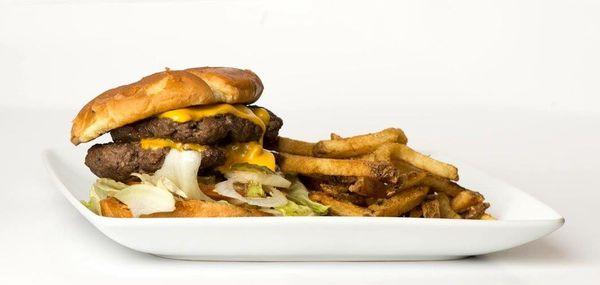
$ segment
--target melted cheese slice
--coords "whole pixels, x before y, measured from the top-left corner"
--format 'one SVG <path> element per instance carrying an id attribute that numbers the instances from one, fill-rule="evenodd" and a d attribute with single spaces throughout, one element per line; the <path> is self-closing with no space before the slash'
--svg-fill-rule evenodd
<path id="1" fill-rule="evenodd" d="M 265 132 L 268 121 L 264 121 L 265 112 L 268 117 L 268 112 L 262 108 L 255 108 L 256 113 L 245 105 L 215 104 L 215 105 L 209 105 L 178 109 L 165 112 L 158 115 L 161 118 L 168 118 L 178 123 L 182 123 L 194 120 L 200 120 L 207 117 L 226 114 L 231 114 L 240 118 L 248 120 L 261 127 Z"/>
<path id="2" fill-rule="evenodd" d="M 176 142 L 172 140 L 168 139 L 154 138 L 148 138 L 140 140 L 140 145 L 142 149 L 159 149 L 168 147 L 169 148 L 173 148 L 179 150 L 193 150 L 201 152 L 207 149 L 207 147 L 199 144 L 185 143 Z"/>
<path id="3" fill-rule="evenodd" d="M 159 114 L 158 117 L 163 118 L 167 118 L 179 123 L 182 123 L 194 120 L 200 120 L 207 117 L 226 114 L 231 114 L 240 118 L 248 120 L 261 127 L 263 131 L 263 136 L 271 117 L 266 109 L 258 107 L 250 108 L 244 105 L 218 104 L 213 105 L 209 105 L 178 109 Z M 274 155 L 262 147 L 262 137 L 259 142 L 237 143 L 231 144 L 225 147 L 226 155 L 226 163 L 217 169 L 223 172 L 228 171 L 233 164 L 240 163 L 248 163 L 266 167 L 274 171 L 276 166 Z M 175 142 L 168 139 L 161 139 L 153 138 L 151 139 L 142 139 L 141 144 L 142 148 L 149 149 L 155 149 L 167 147 L 182 150 L 187 149 L 201 151 L 207 148 L 201 145 Z"/>
<path id="4" fill-rule="evenodd" d="M 219 168 L 220 172 L 225 172 L 229 170 L 231 166 L 237 163 L 247 163 L 266 167 L 274 171 L 275 171 L 275 157 L 271 152 L 263 149 L 262 145 L 257 142 L 250 142 L 246 143 L 239 143 L 231 144 L 226 147 L 226 163 Z"/>

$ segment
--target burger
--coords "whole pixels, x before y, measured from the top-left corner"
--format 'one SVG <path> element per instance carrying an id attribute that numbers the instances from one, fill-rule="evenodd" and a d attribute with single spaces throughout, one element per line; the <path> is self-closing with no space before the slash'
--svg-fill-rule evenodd
<path id="1" fill-rule="evenodd" d="M 251 71 L 224 67 L 202 67 L 182 70 L 166 70 L 146 77 L 137 82 L 111 89 L 99 95 L 84 106 L 74 119 L 71 132 L 71 142 L 76 145 L 89 142 L 108 132 L 113 141 L 90 146 L 84 162 L 98 178 L 91 188 L 89 201 L 82 201 L 89 209 L 100 215 L 110 217 L 222 217 L 288 215 L 325 215 L 328 208 L 309 199 L 307 190 L 297 178 L 281 173 L 273 153 L 263 147 L 276 144 L 279 130 L 283 124 L 282 120 L 270 110 L 254 104 L 262 94 L 263 86 L 258 76 Z"/>

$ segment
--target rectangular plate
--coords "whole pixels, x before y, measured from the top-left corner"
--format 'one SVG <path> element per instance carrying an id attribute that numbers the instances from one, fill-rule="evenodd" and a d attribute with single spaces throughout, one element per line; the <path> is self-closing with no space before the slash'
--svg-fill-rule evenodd
<path id="1" fill-rule="evenodd" d="M 494 221 L 403 218 L 383 217 L 279 217 L 135 219 L 120 219 L 97 216 L 82 205 L 79 200 L 88 200 L 88 192 L 95 178 L 84 165 L 85 149 L 46 149 L 43 156 L 53 182 L 71 204 L 89 221 L 108 237 L 116 242 L 134 250 L 170 258 L 193 260 L 254 261 L 368 261 L 391 260 L 431 260 L 454 259 L 472 255 L 479 255 L 512 248 L 540 238 L 556 230 L 564 223 L 564 219 L 549 207 L 527 194 L 454 159 L 447 159 L 459 167 L 461 174 L 461 184 L 481 192 L 492 205 L 489 212 L 499 220 Z M 434 154 L 441 159 L 446 161 L 446 156 Z"/>

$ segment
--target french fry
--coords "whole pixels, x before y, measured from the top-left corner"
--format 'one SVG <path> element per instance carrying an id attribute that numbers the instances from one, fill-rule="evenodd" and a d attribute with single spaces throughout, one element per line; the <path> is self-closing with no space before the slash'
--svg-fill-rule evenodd
<path id="1" fill-rule="evenodd" d="M 438 193 L 437 195 L 437 199 L 439 202 L 439 206 L 440 214 L 442 218 L 459 219 L 463 218 L 459 215 L 459 214 L 454 211 L 450 205 L 450 201 L 448 196 L 444 193 Z"/>
<path id="2" fill-rule="evenodd" d="M 370 153 L 377 149 L 380 146 L 386 143 L 392 143 L 390 142 L 405 144 L 407 141 L 406 137 L 401 129 L 389 128 L 379 132 L 346 138 L 342 138 L 336 135 L 336 139 L 320 141 L 313 146 L 313 154 L 318 157 L 337 158 L 347 158 L 354 157 Z"/>
<path id="3" fill-rule="evenodd" d="M 436 199 L 428 201 L 422 203 L 421 206 L 424 218 L 439 218 L 441 217 L 440 206 L 439 201 Z"/>
<path id="4" fill-rule="evenodd" d="M 464 216 L 465 219 L 480 219 L 485 212 L 486 209 L 489 208 L 490 204 L 488 203 L 479 203 L 479 204 L 469 207 L 465 213 Z"/>
<path id="5" fill-rule="evenodd" d="M 344 138 L 339 135 L 334 133 L 331 133 L 330 135 L 330 139 L 333 140 L 343 139 Z"/>
<path id="6" fill-rule="evenodd" d="M 484 213 L 480 218 L 480 220 L 496 220 L 493 216 L 487 213 Z"/>
<path id="7" fill-rule="evenodd" d="M 434 191 L 444 193 L 452 197 L 456 196 L 463 191 L 470 191 L 453 182 L 441 177 L 433 175 L 428 173 L 420 182 L 421 185 L 424 185 L 432 188 Z"/>
<path id="8" fill-rule="evenodd" d="M 113 197 L 109 197 L 100 201 L 100 211 L 101 215 L 106 217 L 121 218 L 131 218 L 134 217 L 126 205 L 122 203 L 117 199 Z"/>
<path id="9" fill-rule="evenodd" d="M 421 203 L 429 191 L 429 187 L 420 186 L 405 190 L 383 201 L 379 204 L 373 204 L 368 207 L 373 213 L 376 216 L 394 216 L 396 217 L 408 212 Z"/>
<path id="10" fill-rule="evenodd" d="M 458 213 L 462 213 L 466 211 L 471 207 L 483 203 L 484 199 L 482 195 L 476 192 L 468 190 L 464 190 L 466 191 L 462 191 L 451 200 L 451 206 L 454 211 Z"/>
<path id="11" fill-rule="evenodd" d="M 277 156 L 278 164 L 283 172 L 288 173 L 293 173 L 307 175 L 351 176 L 358 177 L 368 177 L 391 183 L 395 183 L 399 182 L 400 176 L 397 169 L 391 164 L 382 162 L 376 162 L 360 160 L 319 158 L 294 155 L 280 152 Z"/>
<path id="12" fill-rule="evenodd" d="M 366 177 L 359 177 L 356 182 L 352 184 L 348 187 L 349 191 L 365 197 L 383 198 L 388 197 L 388 193 L 395 193 L 396 189 L 390 185 L 386 185 L 382 182 L 378 180 Z"/>
<path id="13" fill-rule="evenodd" d="M 167 218 L 190 217 L 234 217 L 257 216 L 268 216 L 270 215 L 256 209 L 244 208 L 235 205 L 201 201 L 199 200 L 186 200 L 184 201 L 176 201 L 174 212 L 155 213 L 147 215 L 141 215 L 140 218 Z M 125 205 L 115 198 L 111 197 L 100 201 L 103 216 L 121 218 L 131 218 L 132 214 L 126 205 Z"/>
<path id="14" fill-rule="evenodd" d="M 396 143 L 386 146 L 390 148 L 390 154 L 392 158 L 404 161 L 418 168 L 429 172 L 435 175 L 457 181 L 459 179 L 458 175 L 458 171 L 456 167 L 452 165 L 436 160 L 428 156 L 418 152 L 405 145 Z"/>
<path id="15" fill-rule="evenodd" d="M 404 189 L 411 188 L 420 184 L 422 180 L 426 178 L 427 174 L 425 172 L 421 171 L 412 171 L 405 173 L 401 173 L 401 175 L 406 177 L 403 184 L 401 185 L 400 189 Z"/>
<path id="16" fill-rule="evenodd" d="M 284 137 L 279 137 L 277 146 L 275 150 L 279 152 L 288 153 L 297 155 L 308 156 L 313 156 L 313 147 L 315 144 L 313 143 L 297 140 L 292 139 Z"/>
<path id="17" fill-rule="evenodd" d="M 421 208 L 421 207 L 416 206 L 418 207 L 413 208 L 409 213 L 409 217 L 415 218 L 419 218 L 423 217 L 423 212 Z"/>
<path id="18" fill-rule="evenodd" d="M 358 205 L 362 205 L 366 204 L 365 197 L 349 192 L 348 186 L 342 185 L 334 185 L 322 183 L 319 186 L 320 190 L 332 197 L 336 199 L 349 202 Z"/>
<path id="19" fill-rule="evenodd" d="M 330 207 L 330 213 L 337 216 L 372 216 L 369 210 L 365 208 L 357 206 L 349 202 L 339 200 L 332 197 L 322 192 L 310 192 L 309 197 L 312 200 Z"/>

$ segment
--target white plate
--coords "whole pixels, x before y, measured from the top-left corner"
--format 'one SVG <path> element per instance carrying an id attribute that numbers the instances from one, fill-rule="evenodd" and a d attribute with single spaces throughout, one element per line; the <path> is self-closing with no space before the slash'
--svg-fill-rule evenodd
<path id="1" fill-rule="evenodd" d="M 498 221 L 363 217 L 262 217 L 224 218 L 120 219 L 97 216 L 82 205 L 79 200 L 87 200 L 90 187 L 95 178 L 83 164 L 85 148 L 72 149 L 45 150 L 44 157 L 53 182 L 75 208 L 105 235 L 116 242 L 134 250 L 170 258 L 194 260 L 297 261 L 315 260 L 320 261 L 431 260 L 452 259 L 498 251 L 518 246 L 542 237 L 556 230 L 564 223 L 564 219 L 552 209 L 525 193 L 453 159 L 449 160 L 456 164 L 461 172 L 461 184 L 481 192 L 491 204 L 490 212 Z"/>

